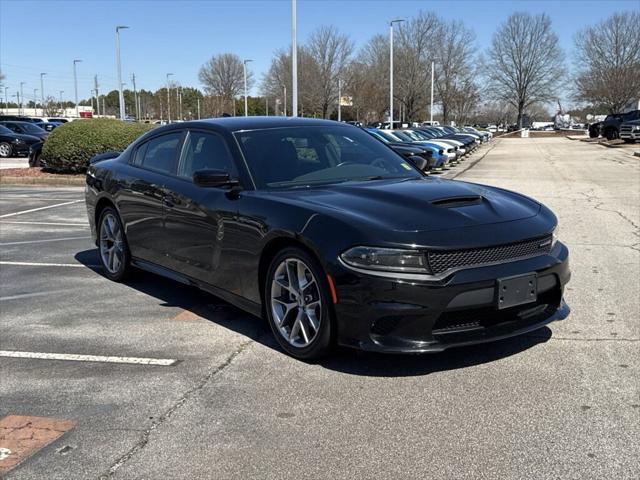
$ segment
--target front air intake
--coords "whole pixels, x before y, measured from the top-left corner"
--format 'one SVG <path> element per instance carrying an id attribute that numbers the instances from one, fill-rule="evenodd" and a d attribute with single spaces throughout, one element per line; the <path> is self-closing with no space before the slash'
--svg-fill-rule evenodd
<path id="1" fill-rule="evenodd" d="M 453 208 L 481 204 L 483 197 L 478 195 L 473 195 L 471 196 L 461 196 L 444 198 L 431 201 L 431 205 L 440 206 L 446 208 Z"/>

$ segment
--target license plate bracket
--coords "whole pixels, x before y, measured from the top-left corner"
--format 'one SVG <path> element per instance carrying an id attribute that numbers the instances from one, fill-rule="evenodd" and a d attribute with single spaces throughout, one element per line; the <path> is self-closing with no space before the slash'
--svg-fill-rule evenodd
<path id="1" fill-rule="evenodd" d="M 499 310 L 537 301 L 537 273 L 530 274 L 520 275 L 509 277 L 501 278 L 497 280 L 497 289 L 496 302 Z"/>

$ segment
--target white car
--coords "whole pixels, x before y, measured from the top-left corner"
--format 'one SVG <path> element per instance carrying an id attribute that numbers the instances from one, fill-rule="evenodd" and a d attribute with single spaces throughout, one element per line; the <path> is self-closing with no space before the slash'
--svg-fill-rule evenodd
<path id="1" fill-rule="evenodd" d="M 432 144 L 443 148 L 444 152 L 443 153 L 448 159 L 449 162 L 455 162 L 461 154 L 457 153 L 458 146 L 455 144 L 448 141 L 435 140 L 431 139 L 427 140 L 416 140 L 408 134 L 406 130 L 394 130 L 388 133 L 393 135 L 396 139 L 395 141 L 404 142 L 423 142 Z"/>

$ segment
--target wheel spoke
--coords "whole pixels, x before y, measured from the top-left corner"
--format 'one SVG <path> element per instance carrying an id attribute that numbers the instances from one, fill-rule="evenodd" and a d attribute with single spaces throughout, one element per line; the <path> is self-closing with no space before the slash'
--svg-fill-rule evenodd
<path id="1" fill-rule="evenodd" d="M 296 297 L 298 296 L 298 292 L 295 290 L 289 285 L 284 283 L 280 280 L 276 278 L 275 282 L 278 286 L 285 290 L 289 292 Z"/>
<path id="2" fill-rule="evenodd" d="M 301 314 L 299 313 L 296 317 L 296 318 L 289 334 L 289 341 L 294 341 L 297 336 L 299 333 L 301 325 Z"/>
<path id="3" fill-rule="evenodd" d="M 296 261 L 287 261 L 286 264 L 287 279 L 289 284 L 291 288 L 295 291 L 296 295 L 298 294 L 300 286 L 298 282 L 297 271 L 296 265 L 293 263 Z"/>
<path id="4" fill-rule="evenodd" d="M 303 319 L 307 315 L 302 315 L 299 320 L 300 330 L 305 343 L 305 344 L 309 344 L 310 338 L 306 330 Z"/>

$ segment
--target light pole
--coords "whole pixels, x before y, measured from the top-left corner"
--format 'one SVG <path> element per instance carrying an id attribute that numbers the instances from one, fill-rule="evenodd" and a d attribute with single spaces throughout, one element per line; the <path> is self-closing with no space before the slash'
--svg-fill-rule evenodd
<path id="1" fill-rule="evenodd" d="M 62 115 L 64 118 L 65 114 L 64 110 L 62 110 L 62 95 L 64 92 L 65 91 L 61 90 L 59 92 L 59 107 L 62 112 Z"/>
<path id="2" fill-rule="evenodd" d="M 122 88 L 121 68 L 120 49 L 120 38 L 119 31 L 124 29 L 128 29 L 128 26 L 116 26 L 116 56 L 117 70 L 119 90 L 119 99 L 120 119 L 124 120 L 125 116 L 124 113 L 125 109 L 124 102 L 124 96 Z"/>
<path id="3" fill-rule="evenodd" d="M 41 99 L 42 115 L 44 118 L 44 100 L 45 96 L 44 92 L 43 79 L 46 74 L 47 73 L 40 73 L 40 77 L 41 89 L 40 88 L 41 94 Z"/>
<path id="4" fill-rule="evenodd" d="M 404 19 L 395 19 L 389 22 L 390 28 L 390 100 L 389 117 L 390 129 L 393 129 L 393 27 L 394 23 L 399 23 L 404 21 Z"/>
<path id="5" fill-rule="evenodd" d="M 338 122 L 341 122 L 341 88 L 342 84 L 341 83 L 341 79 L 338 79 Z"/>
<path id="6" fill-rule="evenodd" d="M 79 117 L 78 98 L 77 74 L 77 66 L 76 68 L 77 63 L 81 62 L 83 60 L 78 59 L 74 59 L 73 62 L 74 83 L 75 97 L 75 103 L 76 117 Z"/>
<path id="7" fill-rule="evenodd" d="M 287 116 L 287 92 L 286 85 L 283 85 L 283 115 L 286 116 Z"/>
<path id="8" fill-rule="evenodd" d="M 35 87 L 33 91 L 34 101 L 34 109 L 36 116 L 37 114 L 37 92 L 40 90 L 36 88 Z"/>
<path id="9" fill-rule="evenodd" d="M 268 104 L 268 98 L 269 97 L 265 96 L 265 115 L 267 116 L 269 115 Z"/>
<path id="10" fill-rule="evenodd" d="M 433 123 L 433 108 L 434 88 L 434 61 L 432 61 L 431 64 L 431 92 L 430 113 L 430 124 L 432 127 Z"/>
<path id="11" fill-rule="evenodd" d="M 247 94 L 248 96 L 247 87 L 247 63 L 253 61 L 250 59 L 244 59 L 243 62 L 244 85 L 244 103 L 245 117 L 248 116 L 248 105 Z"/>
<path id="12" fill-rule="evenodd" d="M 292 0 L 292 24 L 291 28 L 292 40 L 292 117 L 298 117 L 298 88 L 297 65 L 297 0 Z M 286 94 L 285 96 L 285 117 L 286 115 Z"/>
<path id="13" fill-rule="evenodd" d="M 170 99 L 170 88 L 169 77 L 175 75 L 172 73 L 167 73 L 166 75 L 167 89 L 167 124 L 171 123 L 171 118 Z"/>
<path id="14" fill-rule="evenodd" d="M 8 91 L 9 87 L 5 86 L 4 88 L 5 104 L 5 108 L 6 112 L 4 113 L 8 113 Z"/>
<path id="15" fill-rule="evenodd" d="M 25 82 L 21 82 L 20 85 L 20 93 L 19 108 L 20 114 L 23 114 L 24 112 L 23 102 L 24 100 L 23 89 L 23 86 L 27 83 Z"/>

